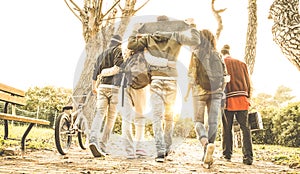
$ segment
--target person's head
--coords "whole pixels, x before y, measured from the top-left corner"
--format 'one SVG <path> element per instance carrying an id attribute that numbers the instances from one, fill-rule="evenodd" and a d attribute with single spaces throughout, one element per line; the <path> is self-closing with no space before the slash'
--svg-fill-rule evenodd
<path id="1" fill-rule="evenodd" d="M 216 50 L 216 40 L 214 34 L 210 31 L 206 29 L 202 29 L 204 30 L 200 30 L 201 38 L 200 48 L 203 49 L 212 50 Z"/>
<path id="2" fill-rule="evenodd" d="M 165 15 L 160 15 L 162 16 L 157 16 L 157 21 L 169 21 L 169 18 Z"/>
<path id="3" fill-rule="evenodd" d="M 121 36 L 117 34 L 118 35 L 113 35 L 110 41 L 110 46 L 114 46 L 118 45 L 122 43 L 122 37 Z"/>
<path id="4" fill-rule="evenodd" d="M 225 44 L 221 50 L 221 54 L 224 56 L 225 55 L 230 55 L 230 46 L 227 44 Z"/>

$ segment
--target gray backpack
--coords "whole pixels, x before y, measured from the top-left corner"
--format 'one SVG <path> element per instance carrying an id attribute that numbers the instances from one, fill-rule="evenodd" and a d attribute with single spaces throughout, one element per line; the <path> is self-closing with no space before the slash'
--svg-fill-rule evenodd
<path id="1" fill-rule="evenodd" d="M 151 81 L 151 77 L 150 72 L 149 65 L 146 60 L 142 51 L 139 53 L 133 54 L 131 57 L 126 60 L 124 69 L 125 75 L 125 86 L 129 85 L 133 88 L 136 89 L 140 89 L 146 87 Z"/>
<path id="2" fill-rule="evenodd" d="M 225 69 L 225 65 L 220 55 L 217 51 L 211 51 L 210 55 L 203 56 L 201 59 L 199 55 L 195 58 L 196 64 L 196 76 L 195 83 L 200 85 L 203 89 L 210 91 L 213 91 L 218 89 L 221 88 L 224 82 Z"/>

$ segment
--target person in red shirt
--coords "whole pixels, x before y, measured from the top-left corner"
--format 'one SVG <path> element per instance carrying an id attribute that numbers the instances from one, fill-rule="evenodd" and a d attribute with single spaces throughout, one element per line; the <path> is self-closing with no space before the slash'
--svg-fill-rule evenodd
<path id="1" fill-rule="evenodd" d="M 248 70 L 247 65 L 243 62 L 230 56 L 230 45 L 224 45 L 221 51 L 228 73 L 230 76 L 230 82 L 226 86 L 225 90 L 226 98 L 226 102 L 222 118 L 223 129 L 222 134 L 222 140 L 223 158 L 230 161 L 232 154 L 233 143 L 232 136 L 232 128 L 234 115 L 239 124 L 242 131 L 243 147 L 242 146 L 243 156 L 243 163 L 249 165 L 253 164 L 253 160 L 252 139 L 250 129 L 248 122 L 248 111 L 250 104 L 249 100 L 251 96 L 251 84 Z"/>

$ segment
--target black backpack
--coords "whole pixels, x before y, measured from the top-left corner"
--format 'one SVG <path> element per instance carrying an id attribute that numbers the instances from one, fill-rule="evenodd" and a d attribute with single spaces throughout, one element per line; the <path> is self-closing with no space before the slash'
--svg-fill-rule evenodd
<path id="1" fill-rule="evenodd" d="M 144 56 L 143 52 L 142 52 L 131 55 L 125 62 L 124 72 L 125 74 L 125 80 L 124 82 L 126 87 L 128 85 L 135 89 L 140 89 L 146 87 L 151 82 L 151 78 L 149 65 L 146 60 Z"/>
<path id="2" fill-rule="evenodd" d="M 196 76 L 195 83 L 199 85 L 204 89 L 210 91 L 214 91 L 220 88 L 221 88 L 224 83 L 225 69 L 225 65 L 222 59 L 220 54 L 216 51 L 211 51 L 210 54 L 202 57 L 198 56 L 195 57 L 196 65 Z"/>

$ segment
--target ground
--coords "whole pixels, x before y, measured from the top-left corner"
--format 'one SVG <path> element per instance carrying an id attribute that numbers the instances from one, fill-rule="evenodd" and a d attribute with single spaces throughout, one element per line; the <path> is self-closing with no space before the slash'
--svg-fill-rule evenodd
<path id="1" fill-rule="evenodd" d="M 82 150 L 74 144 L 66 156 L 60 155 L 55 149 L 43 150 L 35 150 L 27 149 L 26 153 L 17 153 L 11 156 L 5 155 L 1 157 L 0 173 L 300 173 L 300 169 L 292 169 L 287 166 L 280 165 L 276 165 L 269 161 L 260 161 L 255 158 L 253 165 L 244 165 L 242 162 L 241 149 L 236 149 L 231 162 L 227 162 L 220 159 L 220 146 L 218 141 L 214 155 L 215 161 L 213 165 L 210 169 L 203 168 L 200 160 L 202 156 L 202 149 L 197 140 L 193 139 L 186 139 L 179 143 L 178 142 L 174 153 L 170 155 L 165 163 L 156 163 L 154 160 L 154 148 L 148 150 L 151 155 L 145 158 L 131 159 L 126 159 L 122 153 L 114 153 L 116 152 L 120 152 L 120 144 L 111 142 L 109 150 L 112 154 L 104 158 L 94 158 L 89 150 Z"/>

